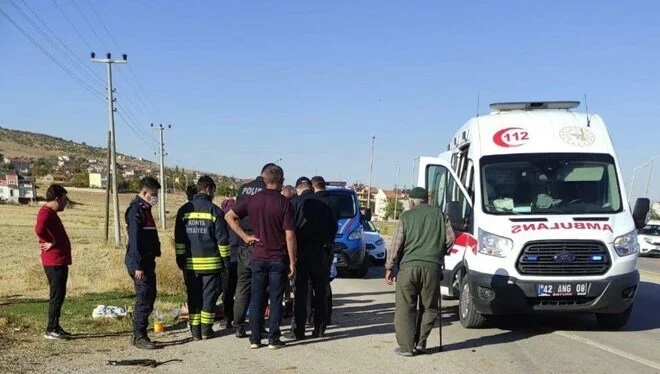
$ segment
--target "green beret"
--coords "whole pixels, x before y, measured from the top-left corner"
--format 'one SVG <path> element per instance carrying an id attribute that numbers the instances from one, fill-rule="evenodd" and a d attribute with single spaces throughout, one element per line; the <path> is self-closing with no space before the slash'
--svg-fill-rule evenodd
<path id="1" fill-rule="evenodd" d="M 421 199 L 425 200 L 428 199 L 428 193 L 426 189 L 421 187 L 415 187 L 410 191 L 409 196 L 412 199 Z"/>

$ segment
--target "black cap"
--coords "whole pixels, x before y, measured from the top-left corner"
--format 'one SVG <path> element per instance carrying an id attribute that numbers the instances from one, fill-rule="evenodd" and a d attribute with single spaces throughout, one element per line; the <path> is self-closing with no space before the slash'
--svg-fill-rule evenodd
<path id="1" fill-rule="evenodd" d="M 326 187 L 326 183 L 325 179 L 321 176 L 314 176 L 311 181 L 312 181 L 312 184 L 315 185 L 322 187 L 320 188 L 324 188 Z"/>
<path id="2" fill-rule="evenodd" d="M 304 176 L 299 178 L 298 178 L 295 185 L 297 187 L 304 183 L 305 183 L 311 186 L 312 184 L 311 180 L 308 178 Z"/>

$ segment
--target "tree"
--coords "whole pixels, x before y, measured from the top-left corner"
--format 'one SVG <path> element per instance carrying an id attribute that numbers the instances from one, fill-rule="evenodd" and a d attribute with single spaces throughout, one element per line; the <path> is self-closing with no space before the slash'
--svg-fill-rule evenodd
<path id="1" fill-rule="evenodd" d="M 79 187 L 83 188 L 89 186 L 89 174 L 87 173 L 75 173 L 73 177 L 72 183 L 74 187 Z"/>
<path id="2" fill-rule="evenodd" d="M 387 220 L 391 218 L 397 219 L 403 211 L 403 205 L 400 199 L 397 203 L 396 216 L 394 216 L 395 204 L 395 199 L 388 199 L 388 201 L 385 212 L 385 217 L 383 217 Z"/>

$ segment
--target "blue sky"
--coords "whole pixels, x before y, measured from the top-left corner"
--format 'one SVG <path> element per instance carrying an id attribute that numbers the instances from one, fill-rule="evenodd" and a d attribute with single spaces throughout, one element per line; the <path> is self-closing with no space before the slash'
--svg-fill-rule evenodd
<path id="1" fill-rule="evenodd" d="M 241 177 L 255 176 L 263 163 L 281 158 L 289 183 L 299 176 L 320 173 L 331 179 L 368 181 L 370 136 L 376 136 L 374 185 L 392 188 L 396 179 L 396 164 L 401 164 L 401 185 L 410 185 L 413 159 L 420 155 L 438 155 L 458 127 L 475 114 L 477 93 L 481 98 L 481 113 L 487 112 L 487 103 L 498 101 L 553 100 L 581 100 L 587 92 L 590 112 L 598 113 L 608 122 L 628 185 L 632 168 L 660 152 L 657 113 L 660 106 L 660 70 L 658 66 L 660 31 L 658 2 L 574 2 L 490 2 L 476 3 L 352 1 L 317 2 L 301 1 L 257 2 L 93 1 L 94 7 L 112 33 L 110 37 L 86 0 L 55 0 L 85 39 L 81 39 L 50 0 L 26 2 L 79 59 L 105 80 L 104 65 L 89 63 L 87 42 L 96 52 L 128 53 L 130 65 L 115 66 L 118 106 L 148 142 L 137 137 L 121 118 L 117 118 L 118 151 L 154 159 L 155 132 L 149 129 L 149 122 L 173 124 L 173 129 L 166 133 L 167 162 Z M 107 126 L 106 106 L 58 68 L 4 18 L 0 16 L 0 126 L 52 134 L 97 145 L 104 145 Z M 22 0 L 3 0 L 0 7 L 53 55 L 56 50 L 16 11 L 13 2 L 36 21 Z M 652 196 L 660 198 L 660 159 L 652 180 Z M 640 171 L 634 194 L 641 193 L 647 172 Z M 95 89 L 103 95 L 104 85 L 88 78 Z M 92 32 L 85 19 L 93 26 L 100 39 Z M 71 69 L 82 77 L 82 68 Z"/>

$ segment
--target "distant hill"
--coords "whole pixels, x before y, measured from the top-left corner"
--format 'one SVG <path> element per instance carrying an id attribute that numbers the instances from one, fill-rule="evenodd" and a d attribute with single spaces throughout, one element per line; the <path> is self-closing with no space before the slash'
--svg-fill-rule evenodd
<path id="1" fill-rule="evenodd" d="M 85 143 L 80 143 L 44 134 L 6 128 L 0 127 L 0 154 L 10 158 L 25 158 L 33 160 L 41 158 L 50 158 L 62 156 L 72 156 L 89 159 L 95 159 L 104 164 L 107 157 L 107 148 L 90 146 Z M 143 160 L 127 155 L 116 153 L 124 159 L 119 162 L 130 167 L 136 167 L 140 169 L 146 169 L 154 167 L 155 163 L 148 160 Z"/>
<path id="2" fill-rule="evenodd" d="M 91 146 L 84 143 L 80 143 L 44 134 L 0 127 L 0 154 L 8 158 L 22 158 L 34 161 L 39 160 L 48 160 L 48 164 L 57 164 L 57 156 L 67 156 L 81 160 L 86 160 L 79 166 L 86 167 L 90 166 L 88 160 L 96 160 L 96 164 L 105 166 L 107 162 L 107 148 Z M 151 170 L 157 173 L 158 165 L 151 161 L 134 157 L 126 154 L 117 153 L 119 170 L 125 170 L 134 169 L 138 171 Z M 237 185 L 241 183 L 239 179 L 211 173 L 207 173 L 222 183 L 230 185 Z M 174 168 L 168 168 L 166 174 L 174 173 Z M 186 169 L 186 174 L 195 174 L 194 170 Z"/>

